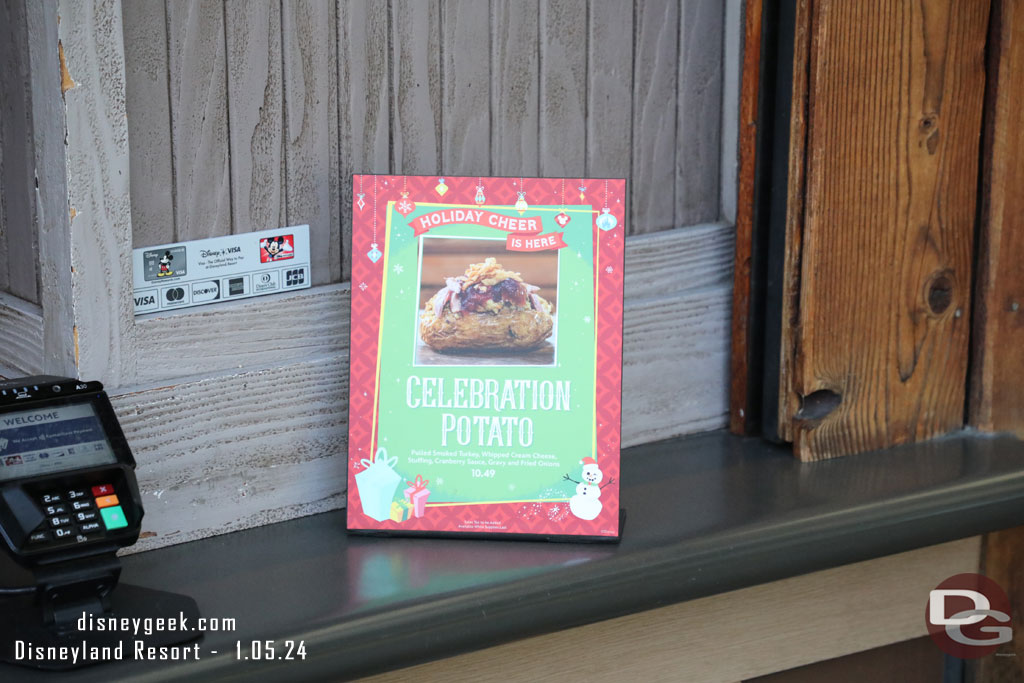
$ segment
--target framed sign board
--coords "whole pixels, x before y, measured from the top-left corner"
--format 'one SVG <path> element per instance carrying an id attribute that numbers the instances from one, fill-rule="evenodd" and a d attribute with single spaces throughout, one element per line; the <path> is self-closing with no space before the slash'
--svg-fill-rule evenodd
<path id="1" fill-rule="evenodd" d="M 352 297 L 347 524 L 350 531 L 395 534 L 470 535 L 613 540 L 620 536 L 619 472 L 625 180 L 619 179 L 559 179 L 413 176 L 356 176 L 353 180 Z"/>

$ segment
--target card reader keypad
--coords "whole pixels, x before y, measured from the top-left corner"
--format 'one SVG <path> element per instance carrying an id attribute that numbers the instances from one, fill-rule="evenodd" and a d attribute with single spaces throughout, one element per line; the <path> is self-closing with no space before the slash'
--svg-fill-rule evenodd
<path id="1" fill-rule="evenodd" d="M 37 501 L 46 517 L 45 521 L 28 536 L 28 546 L 35 547 L 49 543 L 61 544 L 68 541 L 83 542 L 96 539 L 105 533 L 119 530 L 129 525 L 114 486 L 109 483 L 87 488 L 76 488 L 65 491 L 51 491 L 38 496 Z"/>

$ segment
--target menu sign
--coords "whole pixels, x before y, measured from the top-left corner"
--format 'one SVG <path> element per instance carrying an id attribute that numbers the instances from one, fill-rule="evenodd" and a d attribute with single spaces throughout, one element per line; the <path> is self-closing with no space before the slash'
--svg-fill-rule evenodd
<path id="1" fill-rule="evenodd" d="M 354 177 L 348 523 L 349 530 L 411 534 L 498 534 L 615 539 L 619 537 L 619 470 L 624 219 L 625 180 L 393 176 Z"/>

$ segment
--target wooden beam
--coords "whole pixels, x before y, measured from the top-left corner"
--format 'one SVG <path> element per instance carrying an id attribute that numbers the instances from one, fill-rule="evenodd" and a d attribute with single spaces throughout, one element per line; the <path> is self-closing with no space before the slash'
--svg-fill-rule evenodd
<path id="1" fill-rule="evenodd" d="M 1024 438 L 1024 269 L 1024 144 L 1024 77 L 1024 3 L 1020 0 L 995 0 L 989 52 L 990 56 L 981 199 L 982 205 L 975 298 L 973 360 L 969 409 L 970 424 L 986 431 L 1011 431 Z"/>
<path id="2" fill-rule="evenodd" d="M 985 128 L 982 156 L 981 212 L 975 292 L 974 333 L 968 416 L 971 426 L 988 431 L 1010 431 L 1024 438 L 1024 313 L 1024 220 L 1024 198 L 1020 190 L 1024 181 L 1024 117 L 1019 106 L 1024 96 L 1024 2 L 1020 0 L 993 0 L 989 38 Z M 1014 640 L 1000 652 L 1018 654 L 1024 651 L 1024 526 L 985 535 L 983 543 L 983 572 L 1005 589 L 1010 597 Z M 970 670 L 975 682 L 998 683 L 1024 680 L 1024 663 L 1019 656 L 993 656 L 979 659 Z"/>
<path id="3" fill-rule="evenodd" d="M 802 27 L 809 32 L 804 151 L 800 153 L 801 135 L 791 137 L 790 195 L 785 283 L 796 296 L 784 297 L 782 364 L 780 387 L 780 431 L 791 440 L 800 459 L 815 460 L 929 438 L 962 427 L 966 383 L 979 143 L 984 89 L 984 58 L 989 11 L 987 3 L 956 4 L 949 0 L 929 0 L 914 4 L 802 0 L 811 10 L 798 19 L 797 41 Z M 798 78 L 794 78 L 794 104 L 798 101 Z"/>
<path id="4" fill-rule="evenodd" d="M 755 425 L 755 403 L 759 403 L 760 397 L 755 395 L 759 381 L 751 375 L 757 365 L 751 362 L 751 355 L 760 351 L 751 344 L 752 329 L 752 263 L 755 234 L 755 182 L 760 80 L 761 76 L 762 0 L 748 0 L 745 9 L 743 31 L 743 55 L 739 105 L 739 123 L 738 142 L 739 162 L 736 209 L 735 263 L 734 267 L 730 367 L 730 430 L 738 434 L 750 433 Z"/>

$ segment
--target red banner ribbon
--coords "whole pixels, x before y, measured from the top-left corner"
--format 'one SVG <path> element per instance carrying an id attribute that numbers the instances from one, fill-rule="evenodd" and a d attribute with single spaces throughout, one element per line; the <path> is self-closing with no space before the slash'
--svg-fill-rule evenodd
<path id="1" fill-rule="evenodd" d="M 564 248 L 569 246 L 564 242 L 564 232 L 553 232 L 542 235 L 508 235 L 506 239 L 506 250 L 510 251 L 527 252 L 533 252 L 547 250 L 554 250 Z"/>

